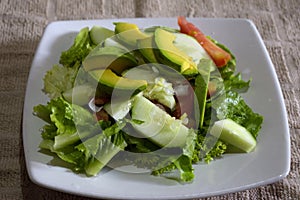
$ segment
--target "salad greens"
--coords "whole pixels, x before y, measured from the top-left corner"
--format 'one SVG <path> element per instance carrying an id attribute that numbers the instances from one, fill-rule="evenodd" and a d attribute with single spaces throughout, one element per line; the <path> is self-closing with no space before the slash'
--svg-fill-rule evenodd
<path id="1" fill-rule="evenodd" d="M 90 36 L 90 31 L 88 27 L 86 27 L 82 29 L 81 30 L 76 37 L 72 46 L 66 51 L 62 52 L 59 62 L 61 64 L 66 67 L 71 67 L 78 66 L 87 55 L 89 54 L 93 47 L 95 47 L 92 42 Z"/>
<path id="2" fill-rule="evenodd" d="M 62 92 L 66 91 L 69 89 L 73 88 L 73 84 L 77 75 L 77 73 L 78 67 L 71 68 L 67 67 L 62 67 L 58 65 L 54 65 L 51 70 L 48 71 L 44 77 L 44 86 L 43 91 L 48 94 L 49 97 L 52 98 L 60 97 Z"/>
<path id="3" fill-rule="evenodd" d="M 139 168 L 149 169 L 152 175 L 161 176 L 183 182 L 191 182 L 194 178 L 194 165 L 202 161 L 208 163 L 223 156 L 232 145 L 210 133 L 211 127 L 223 120 L 229 119 L 236 127 L 241 126 L 250 133 L 250 137 L 256 140 L 263 122 L 263 117 L 251 109 L 241 95 L 250 88 L 251 80 L 244 81 L 241 74 L 236 72 L 236 58 L 226 46 L 211 38 L 194 38 L 185 34 L 185 21 L 180 21 L 180 30 L 172 28 L 156 26 L 141 30 L 136 25 L 127 23 L 115 23 L 115 31 L 96 26 L 91 29 L 87 27 L 81 29 L 74 40 L 73 45 L 61 53 L 59 64 L 54 64 L 52 68 L 45 73 L 43 92 L 48 95 L 50 99 L 48 103 L 38 105 L 33 108 L 33 114 L 47 123 L 41 128 L 42 141 L 39 147 L 44 150 L 52 152 L 65 162 L 71 164 L 73 172 L 84 173 L 88 176 L 95 176 L 105 167 L 114 166 L 113 162 L 117 162 L 122 165 L 133 165 Z M 214 45 L 227 53 L 225 63 L 219 59 L 216 66 L 216 60 L 196 40 L 210 41 L 208 45 Z M 223 131 L 221 126 L 221 135 L 230 132 L 231 127 L 224 127 L 228 132 Z M 162 35 L 172 35 L 165 44 Z M 242 140 L 247 140 L 242 131 L 237 133 Z M 95 88 L 94 94 L 90 97 L 89 88 Z M 143 80 L 143 87 L 137 86 L 139 79 Z M 110 63 L 106 68 L 102 66 L 105 62 Z M 83 99 L 78 95 L 89 94 Z M 189 46 L 189 42 L 193 42 L 193 49 Z M 106 51 L 105 49 L 118 49 L 115 51 Z M 146 68 L 138 69 L 143 64 Z M 243 149 L 237 149 L 241 154 Z M 119 86 L 126 83 L 126 87 Z"/>

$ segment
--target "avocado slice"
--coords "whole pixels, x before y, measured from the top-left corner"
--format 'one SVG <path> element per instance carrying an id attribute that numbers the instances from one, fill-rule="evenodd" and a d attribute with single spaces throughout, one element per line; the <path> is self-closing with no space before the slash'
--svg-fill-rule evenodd
<path id="1" fill-rule="evenodd" d="M 136 25 L 131 23 L 121 22 L 116 22 L 114 23 L 115 27 L 115 34 L 117 35 L 118 39 L 127 44 L 132 46 L 136 46 L 137 42 L 137 40 L 142 39 L 149 37 L 150 36 L 146 34 L 139 30 L 139 27 Z"/>
<path id="2" fill-rule="evenodd" d="M 151 36 L 146 38 L 137 40 L 137 45 L 139 50 L 143 56 L 146 60 L 147 62 L 152 63 L 156 63 L 158 62 L 155 56 L 155 54 L 153 50 L 153 46 L 152 41 L 153 43 L 153 37 Z"/>
<path id="3" fill-rule="evenodd" d="M 158 57 L 163 57 L 162 61 L 166 64 L 173 63 L 178 66 L 179 69 L 174 68 L 179 71 L 184 75 L 193 75 L 198 74 L 197 66 L 193 61 L 191 57 L 189 56 L 183 51 L 178 48 L 174 45 L 176 37 L 176 35 L 160 28 L 157 28 L 154 33 L 154 40 L 156 45 L 159 50 L 159 51 L 162 56 Z M 163 59 L 165 58 L 166 60 Z"/>
<path id="4" fill-rule="evenodd" d="M 116 75 L 112 70 L 108 69 L 97 69 L 99 70 L 95 70 L 89 71 L 90 75 L 101 84 L 107 86 L 111 88 L 122 90 L 137 90 L 141 91 L 145 89 L 147 86 L 147 81 L 143 80 L 133 80 Z"/>
<path id="5" fill-rule="evenodd" d="M 82 64 L 83 64 L 83 68 L 87 71 L 89 71 L 97 69 L 104 69 L 108 68 L 112 70 L 118 74 L 120 74 L 126 69 L 136 66 L 138 63 L 135 57 L 130 54 L 129 52 L 124 49 L 120 48 L 116 46 L 106 46 L 104 47 L 96 47 L 85 59 Z"/>
<path id="6" fill-rule="evenodd" d="M 112 37 L 114 35 L 114 31 L 111 30 L 104 27 L 98 26 L 93 26 L 90 31 L 90 37 L 93 43 L 97 45 L 101 43 L 106 39 Z"/>

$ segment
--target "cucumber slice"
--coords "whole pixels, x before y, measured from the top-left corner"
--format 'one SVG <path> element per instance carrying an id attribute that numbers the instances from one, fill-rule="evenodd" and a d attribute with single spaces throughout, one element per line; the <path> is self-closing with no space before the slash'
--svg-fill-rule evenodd
<path id="1" fill-rule="evenodd" d="M 150 101 L 144 97 L 137 95 L 134 99 L 132 110 L 132 118 L 143 121 L 143 124 L 133 124 L 133 126 L 137 131 L 150 140 L 158 145 L 162 147 L 183 147 L 189 132 L 189 129 L 182 124 L 181 120 L 178 120 L 170 116 L 169 114 L 162 110 Z"/>
<path id="2" fill-rule="evenodd" d="M 132 100 L 128 100 L 126 101 L 113 101 L 110 103 L 104 105 L 104 110 L 112 117 L 116 120 L 119 120 L 124 118 L 129 112 L 131 108 L 132 102 Z"/>
<path id="3" fill-rule="evenodd" d="M 215 122 L 210 131 L 210 134 L 222 140 L 227 143 L 231 144 L 232 146 L 236 147 L 241 150 L 248 153 L 252 151 L 253 151 L 256 146 L 256 141 L 255 139 L 247 129 L 230 119 L 225 119 Z"/>
<path id="4" fill-rule="evenodd" d="M 89 85 L 78 85 L 64 92 L 62 95 L 65 100 L 71 103 L 79 105 L 84 105 L 88 103 L 93 95 L 94 93 L 95 95 L 95 89 L 93 88 Z"/>
<path id="5" fill-rule="evenodd" d="M 113 36 L 114 35 L 114 31 L 108 29 L 103 27 L 97 26 L 93 26 L 91 30 L 90 31 L 90 36 L 93 43 L 97 45 L 101 43 L 106 39 Z"/>

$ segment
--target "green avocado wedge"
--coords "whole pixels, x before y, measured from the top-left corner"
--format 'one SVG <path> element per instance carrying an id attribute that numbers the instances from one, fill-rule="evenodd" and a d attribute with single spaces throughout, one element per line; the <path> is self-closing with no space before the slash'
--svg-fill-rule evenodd
<path id="1" fill-rule="evenodd" d="M 137 61 L 136 58 L 127 51 L 124 49 L 114 46 L 108 46 L 102 47 L 98 46 L 86 57 L 82 64 L 84 69 L 88 71 L 99 69 L 106 69 L 106 68 L 110 69 L 115 72 L 115 73 L 120 74 L 125 70 L 129 68 L 133 67 L 137 65 Z"/>
<path id="2" fill-rule="evenodd" d="M 115 33 L 118 39 L 127 44 L 131 46 L 136 46 L 137 44 L 137 40 L 142 39 L 149 37 L 149 35 L 140 31 L 139 27 L 137 25 L 129 23 L 123 22 L 116 22 L 114 23 L 115 27 Z"/>
<path id="3" fill-rule="evenodd" d="M 154 33 L 154 38 L 155 44 L 157 47 L 161 55 L 157 56 L 157 57 L 161 58 L 161 61 L 165 64 L 174 63 L 172 64 L 179 67 L 175 70 L 181 71 L 180 72 L 184 75 L 193 75 L 198 74 L 196 63 L 193 62 L 192 58 L 178 48 L 174 45 L 176 39 L 176 35 L 160 28 L 157 28 Z"/>
<path id="4" fill-rule="evenodd" d="M 107 86 L 111 88 L 122 90 L 137 90 L 141 91 L 145 89 L 147 86 L 147 81 L 143 80 L 134 80 L 119 76 L 109 69 L 97 69 L 99 70 L 95 70 L 89 71 L 90 75 L 101 84 Z"/>
<path id="5" fill-rule="evenodd" d="M 153 37 L 148 37 L 148 38 L 137 40 L 137 45 L 139 50 L 143 56 L 146 60 L 147 62 L 152 63 L 158 63 L 157 58 L 156 60 L 155 54 L 153 50 L 153 46 L 152 41 L 153 43 Z"/>
<path id="6" fill-rule="evenodd" d="M 93 26 L 90 31 L 90 37 L 93 43 L 97 45 L 102 43 L 102 42 L 108 38 L 112 37 L 114 35 L 114 31 L 111 30 L 104 27 L 98 26 Z"/>

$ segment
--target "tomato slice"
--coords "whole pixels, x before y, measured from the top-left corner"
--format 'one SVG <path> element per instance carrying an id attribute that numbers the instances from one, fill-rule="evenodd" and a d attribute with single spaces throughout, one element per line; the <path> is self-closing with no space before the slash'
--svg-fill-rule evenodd
<path id="1" fill-rule="evenodd" d="M 227 52 L 218 46 L 204 35 L 195 25 L 187 21 L 184 16 L 179 16 L 178 19 L 178 24 L 180 28 L 180 32 L 183 33 L 187 34 L 195 38 L 206 51 L 210 56 L 215 63 L 218 68 L 222 67 L 226 65 L 231 58 L 231 55 Z"/>

